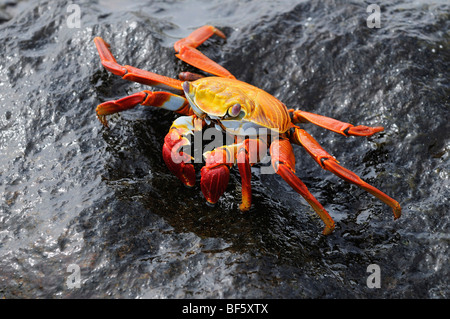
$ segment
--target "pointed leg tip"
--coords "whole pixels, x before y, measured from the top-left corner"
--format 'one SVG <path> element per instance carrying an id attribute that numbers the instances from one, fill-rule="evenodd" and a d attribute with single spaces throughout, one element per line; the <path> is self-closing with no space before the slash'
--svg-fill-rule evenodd
<path id="1" fill-rule="evenodd" d="M 327 236 L 329 235 L 334 231 L 335 225 L 331 225 L 333 226 L 325 226 L 325 227 L 322 233 L 323 235 Z"/>
<path id="2" fill-rule="evenodd" d="M 214 32 L 215 34 L 220 37 L 224 39 L 226 39 L 226 35 L 220 30 L 214 27 L 213 26 Z"/>
<path id="3" fill-rule="evenodd" d="M 394 219 L 395 220 L 399 219 L 401 217 L 402 211 L 400 204 L 396 203 L 397 204 L 393 207 Z"/>
<path id="4" fill-rule="evenodd" d="M 370 127 L 362 125 L 358 125 L 360 126 L 352 126 L 346 129 L 344 132 L 347 136 L 352 136 L 350 135 L 357 136 L 371 136 L 379 132 L 384 131 L 384 127 Z"/>
<path id="5" fill-rule="evenodd" d="M 106 43 L 101 37 L 97 36 L 98 37 L 94 37 L 93 42 L 94 40 L 94 43 L 100 42 L 104 42 L 106 45 Z"/>
<path id="6" fill-rule="evenodd" d="M 97 117 L 100 122 L 105 128 L 109 128 L 109 126 L 105 115 L 99 115 L 97 112 Z"/>
<path id="7" fill-rule="evenodd" d="M 239 207 L 240 211 L 242 212 L 246 212 L 250 210 L 251 205 L 247 203 L 241 203 Z"/>

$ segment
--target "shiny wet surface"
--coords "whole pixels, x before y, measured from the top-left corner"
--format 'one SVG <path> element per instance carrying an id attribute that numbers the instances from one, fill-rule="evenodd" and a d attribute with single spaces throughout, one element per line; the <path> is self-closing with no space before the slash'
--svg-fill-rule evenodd
<path id="1" fill-rule="evenodd" d="M 0 80 L 0 298 L 75 298 L 79 297 L 158 298 L 448 298 L 449 190 L 449 6 L 445 1 L 427 2 L 398 1 L 382 6 L 380 30 L 366 27 L 367 2 L 255 1 L 211 1 L 201 7 L 201 2 L 118 2 L 80 3 L 81 26 L 67 25 L 71 12 L 66 3 L 52 1 L 30 2 L 3 2 L 0 7 Z M 165 167 L 161 154 L 163 139 L 176 115 L 167 111 L 141 107 L 109 117 L 110 129 L 103 128 L 93 112 L 97 104 L 139 91 L 147 87 L 122 80 L 102 69 L 92 38 L 99 35 L 109 42 L 118 62 L 173 77 L 182 71 L 195 71 L 174 57 L 173 43 L 204 23 L 215 25 L 227 34 L 227 40 L 213 38 L 203 45 L 201 50 L 243 80 L 266 90 L 290 107 L 329 116 L 351 123 L 385 127 L 385 131 L 369 138 L 344 137 L 310 125 L 303 126 L 346 167 L 402 203 L 403 216 L 394 222 L 391 209 L 365 192 L 323 170 L 298 146 L 296 172 L 336 221 L 336 231 L 329 237 L 320 235 L 323 225 L 309 206 L 276 175 L 261 174 L 260 167 L 253 168 L 253 205 L 250 213 L 239 212 L 240 176 L 234 169 L 226 193 L 214 208 L 207 206 L 198 186 L 187 190 Z M 381 288 L 367 288 L 368 266 L 375 263 L 381 270 Z M 80 267 L 80 289 L 66 285 L 72 263 Z"/>

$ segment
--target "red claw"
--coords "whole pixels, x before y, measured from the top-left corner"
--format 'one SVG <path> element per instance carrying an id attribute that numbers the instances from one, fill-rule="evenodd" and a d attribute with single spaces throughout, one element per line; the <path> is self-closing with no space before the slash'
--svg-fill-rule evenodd
<path id="1" fill-rule="evenodd" d="M 163 158 L 166 164 L 170 171 L 180 179 L 186 186 L 190 187 L 194 186 L 196 178 L 195 170 L 193 164 L 189 163 L 192 160 L 191 156 L 181 151 L 182 147 L 191 143 L 186 139 L 188 138 L 183 137 L 177 129 L 173 129 L 165 136 L 165 142 L 163 146 Z"/>
<path id="2" fill-rule="evenodd" d="M 206 165 L 202 168 L 201 173 L 201 189 L 208 203 L 214 204 L 218 201 L 220 197 L 225 191 L 229 181 L 229 165 L 231 165 L 227 157 L 228 153 L 225 149 L 216 149 L 215 151 L 209 152 L 205 154 Z"/>

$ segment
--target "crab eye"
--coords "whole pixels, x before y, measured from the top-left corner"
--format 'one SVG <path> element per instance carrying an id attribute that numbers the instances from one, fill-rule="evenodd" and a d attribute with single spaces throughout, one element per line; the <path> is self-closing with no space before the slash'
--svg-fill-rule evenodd
<path id="1" fill-rule="evenodd" d="M 241 109 L 241 105 L 238 103 L 235 104 L 231 107 L 228 109 L 228 114 L 232 117 L 237 117 L 240 113 Z"/>

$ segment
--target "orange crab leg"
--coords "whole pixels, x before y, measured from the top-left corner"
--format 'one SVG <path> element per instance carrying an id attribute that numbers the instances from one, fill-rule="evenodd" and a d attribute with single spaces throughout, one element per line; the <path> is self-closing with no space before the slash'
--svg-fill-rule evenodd
<path id="1" fill-rule="evenodd" d="M 292 113 L 292 120 L 293 124 L 303 122 L 309 122 L 324 128 L 343 135 L 346 136 L 370 136 L 385 129 L 382 127 L 370 127 L 361 125 L 357 126 L 347 123 L 339 121 L 335 119 L 320 115 L 308 112 L 297 110 L 290 109 L 289 112 Z"/>
<path id="2" fill-rule="evenodd" d="M 286 138 L 282 138 L 273 142 L 270 147 L 270 152 L 272 160 L 272 164 L 277 174 L 279 175 L 296 191 L 309 203 L 325 224 L 323 232 L 324 236 L 329 234 L 335 229 L 335 224 L 332 218 L 320 203 L 309 191 L 306 186 L 295 174 L 295 159 L 291 143 Z"/>
<path id="3" fill-rule="evenodd" d="M 251 206 L 252 195 L 251 184 L 251 165 L 259 161 L 259 154 L 262 154 L 262 149 L 264 154 L 267 152 L 267 145 L 262 140 L 258 139 L 245 139 L 242 143 L 238 143 L 239 147 L 238 147 L 236 159 L 238 168 L 241 176 L 242 194 L 242 200 L 240 206 L 240 211 L 248 211 Z"/>
<path id="4" fill-rule="evenodd" d="M 123 66 L 117 63 L 109 48 L 109 46 L 101 37 L 96 37 L 94 40 L 96 46 L 103 66 L 112 73 L 120 76 L 124 79 L 164 89 L 175 90 L 182 92 L 182 81 L 163 76 L 127 65 Z"/>
<path id="5" fill-rule="evenodd" d="M 296 127 L 294 133 L 291 139 L 292 142 L 303 146 L 306 150 L 322 168 L 331 172 L 343 179 L 360 187 L 376 197 L 393 209 L 394 219 L 401 217 L 401 207 L 398 202 L 376 188 L 365 182 L 358 176 L 354 173 L 338 164 L 338 161 L 323 149 L 318 143 L 310 134 L 303 130 Z"/>
<path id="6" fill-rule="evenodd" d="M 244 146 L 238 151 L 237 158 L 237 165 L 241 176 L 242 198 L 240 206 L 240 211 L 247 211 L 250 209 L 251 205 L 252 192 L 251 187 L 251 166 L 249 160 L 249 156 Z"/>
<path id="7" fill-rule="evenodd" d="M 97 117 L 104 126 L 108 126 L 106 116 L 112 114 L 133 108 L 139 104 L 146 106 L 152 106 L 174 111 L 180 114 L 187 115 L 192 115 L 193 113 L 188 102 L 184 97 L 174 94 L 166 92 L 153 92 L 145 90 L 117 100 L 109 101 L 99 104 L 96 109 Z"/>
<path id="8" fill-rule="evenodd" d="M 195 49 L 213 35 L 217 35 L 225 39 L 225 35 L 215 27 L 207 25 L 199 28 L 192 32 L 189 36 L 178 41 L 174 44 L 174 48 L 177 53 L 176 56 L 183 61 L 191 65 L 204 71 L 218 76 L 230 78 L 235 78 L 229 71 L 207 57 L 199 51 Z"/>

